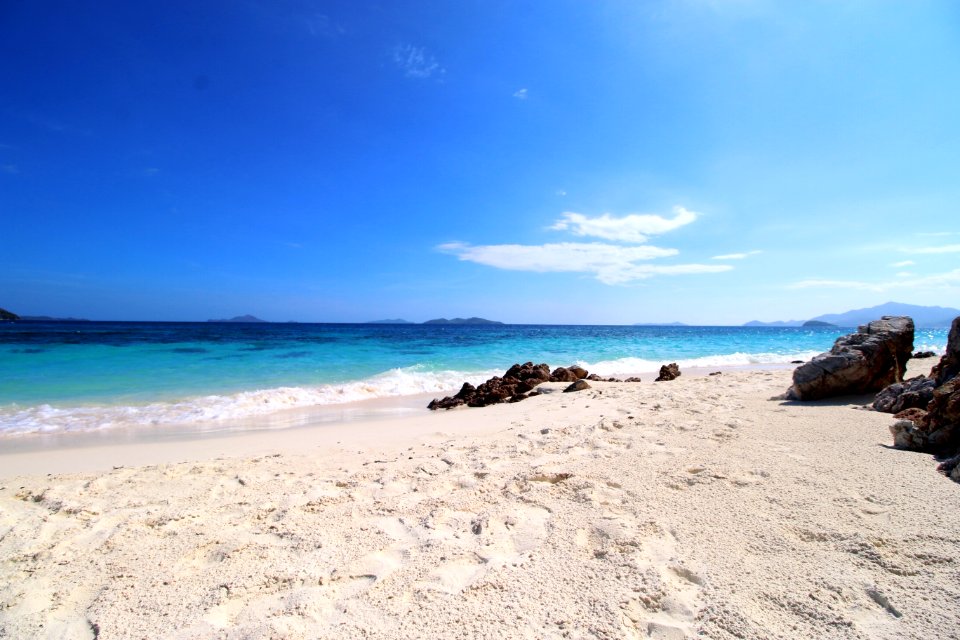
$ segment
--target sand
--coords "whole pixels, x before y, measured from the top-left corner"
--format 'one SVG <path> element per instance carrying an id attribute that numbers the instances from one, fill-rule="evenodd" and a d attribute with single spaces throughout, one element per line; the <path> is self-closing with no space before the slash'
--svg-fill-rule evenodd
<path id="1" fill-rule="evenodd" d="M 573 394 L 551 393 L 516 404 L 229 437 L 163 442 L 108 443 L 44 456 L 30 451 L 1 455 L 0 506 L 0 638 L 43 638 L 955 638 L 960 634 L 960 486 L 937 474 L 931 456 L 890 449 L 889 415 L 862 410 L 869 397 L 800 404 L 771 399 L 788 387 L 790 371 L 772 370 L 689 377 L 663 383 L 593 383 L 593 389 Z M 39 475 L 9 476 L 25 467 Z"/>

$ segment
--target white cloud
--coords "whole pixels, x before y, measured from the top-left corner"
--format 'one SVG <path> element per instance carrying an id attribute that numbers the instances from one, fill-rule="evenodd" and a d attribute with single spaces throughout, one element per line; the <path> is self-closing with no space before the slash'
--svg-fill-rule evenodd
<path id="1" fill-rule="evenodd" d="M 825 280 L 813 279 L 805 280 L 789 285 L 788 289 L 823 288 L 842 288 L 863 290 L 877 292 L 884 292 L 896 289 L 960 288 L 960 269 L 956 269 L 940 274 L 910 278 L 911 273 L 897 274 L 903 279 L 887 282 L 871 282 L 847 280 Z"/>
<path id="2" fill-rule="evenodd" d="M 551 229 L 569 231 L 575 235 L 597 237 L 608 240 L 636 243 L 645 243 L 650 235 L 661 234 L 691 223 L 697 219 L 698 214 L 676 205 L 673 209 L 675 216 L 671 220 L 655 214 L 632 214 L 617 219 L 608 213 L 592 219 L 582 214 L 571 212 L 562 213 L 564 218 L 550 227 Z"/>
<path id="3" fill-rule="evenodd" d="M 739 260 L 744 259 L 750 256 L 762 253 L 760 250 L 754 250 L 749 252 L 726 254 L 711 257 L 714 260 Z"/>
<path id="4" fill-rule="evenodd" d="M 526 100 L 528 96 L 528 91 L 526 88 L 522 88 L 512 94 L 514 98 L 521 100 Z"/>
<path id="5" fill-rule="evenodd" d="M 567 191 L 561 189 L 556 191 L 556 195 L 562 197 L 567 195 Z"/>
<path id="6" fill-rule="evenodd" d="M 692 264 L 670 265 L 637 265 L 637 261 L 673 256 L 679 253 L 676 249 L 661 248 L 648 245 L 628 247 L 601 243 L 559 243 L 539 245 L 518 245 L 514 244 L 473 246 L 465 243 L 447 243 L 437 248 L 442 251 L 453 254 L 462 260 L 508 270 L 542 272 L 567 272 L 590 273 L 605 284 L 619 284 L 651 277 L 655 275 L 672 275 L 729 271 L 732 267 L 725 265 L 704 265 Z"/>
<path id="7" fill-rule="evenodd" d="M 955 244 L 951 245 L 947 245 L 936 247 L 928 247 L 910 250 L 904 250 L 910 253 L 919 254 L 930 254 L 953 253 L 960 252 L 960 244 Z"/>
<path id="8" fill-rule="evenodd" d="M 915 263 L 911 260 L 906 260 L 893 263 L 890 266 L 898 268 L 909 266 L 913 266 Z"/>
<path id="9" fill-rule="evenodd" d="M 405 76 L 420 79 L 425 79 L 435 75 L 444 75 L 445 70 L 434 57 L 423 48 L 408 44 L 395 47 L 393 51 L 393 59 L 396 65 L 403 71 Z"/>

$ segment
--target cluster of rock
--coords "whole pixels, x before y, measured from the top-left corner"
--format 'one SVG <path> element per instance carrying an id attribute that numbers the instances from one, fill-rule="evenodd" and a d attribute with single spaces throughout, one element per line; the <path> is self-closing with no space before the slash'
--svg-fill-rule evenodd
<path id="1" fill-rule="evenodd" d="M 838 338 L 830 351 L 820 354 L 797 368 L 793 374 L 793 384 L 787 393 L 787 397 L 794 400 L 815 400 L 842 395 L 859 394 L 878 391 L 892 384 L 902 382 L 907 362 L 913 353 L 914 323 L 911 318 L 903 316 L 885 316 L 880 319 L 859 327 L 858 332 Z"/>
<path id="2" fill-rule="evenodd" d="M 918 376 L 901 385 L 893 385 L 881 391 L 873 405 L 877 410 L 892 412 L 897 420 L 891 427 L 895 447 L 934 453 L 946 458 L 939 468 L 956 481 L 960 481 L 960 316 L 952 322 L 945 354 L 931 371 L 929 376 Z"/>
<path id="3" fill-rule="evenodd" d="M 590 374 L 583 368 L 575 365 L 567 367 L 558 367 L 552 371 L 547 363 L 535 364 L 527 362 L 523 364 L 515 364 L 506 371 L 502 377 L 496 375 L 478 386 L 465 382 L 457 394 L 439 399 L 432 400 L 427 407 L 432 410 L 450 409 L 464 405 L 472 407 L 479 407 L 506 402 L 517 402 L 540 393 L 534 388 L 544 382 L 568 382 L 573 383 L 563 391 L 572 392 L 591 388 L 587 381 L 622 382 L 615 378 L 603 378 L 595 374 Z M 639 377 L 630 377 L 625 382 L 641 382 Z"/>

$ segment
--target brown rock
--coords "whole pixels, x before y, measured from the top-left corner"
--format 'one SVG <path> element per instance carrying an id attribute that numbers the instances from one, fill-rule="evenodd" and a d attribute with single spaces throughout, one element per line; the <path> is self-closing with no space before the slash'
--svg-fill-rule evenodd
<path id="1" fill-rule="evenodd" d="M 914 423 L 914 425 L 922 424 L 927 415 L 927 411 L 921 408 L 914 407 L 905 409 L 895 414 L 894 418 L 898 419 L 909 420 Z"/>
<path id="2" fill-rule="evenodd" d="M 932 399 L 936 384 L 934 379 L 923 376 L 919 376 L 900 383 L 895 383 L 885 388 L 878 393 L 872 405 L 874 409 L 878 411 L 897 414 L 908 408 L 925 408 Z"/>
<path id="3" fill-rule="evenodd" d="M 588 377 L 588 372 L 583 368 L 576 365 L 571 366 L 566 368 L 576 375 L 578 379 L 583 379 Z"/>
<path id="4" fill-rule="evenodd" d="M 901 381 L 907 362 L 913 352 L 914 324 L 911 318 L 899 316 L 886 316 L 858 328 L 859 332 L 838 338 L 831 350 L 816 356 L 810 361 L 798 367 L 793 373 L 793 384 L 788 392 L 788 397 L 794 400 L 813 400 L 842 395 L 863 393 L 880 390 L 889 385 Z"/>
<path id="5" fill-rule="evenodd" d="M 931 377 L 936 385 L 931 398 L 922 414 L 918 410 L 910 409 L 896 415 L 901 418 L 890 427 L 895 446 L 905 448 L 932 452 L 947 456 L 956 456 L 960 451 L 960 316 L 952 322 L 946 353 L 931 372 Z M 955 465 L 951 466 L 944 462 L 948 469 L 944 470 L 952 478 L 960 481 L 960 474 Z"/>
<path id="6" fill-rule="evenodd" d="M 567 387 L 563 391 L 564 393 L 580 391 L 592 388 L 585 380 L 581 379 L 574 382 Z"/>
<path id="7" fill-rule="evenodd" d="M 673 380 L 680 376 L 681 374 L 679 367 L 676 363 L 670 363 L 670 364 L 661 366 L 658 376 L 655 381 L 668 381 Z"/>
<path id="8" fill-rule="evenodd" d="M 550 375 L 550 382 L 574 382 L 580 378 L 575 373 L 568 369 L 563 367 L 557 367 Z"/>
<path id="9" fill-rule="evenodd" d="M 932 370 L 930 376 L 935 378 L 938 386 L 943 384 L 956 376 L 960 371 L 960 315 L 953 320 L 950 331 L 948 335 L 948 342 L 945 352 L 940 361 Z"/>

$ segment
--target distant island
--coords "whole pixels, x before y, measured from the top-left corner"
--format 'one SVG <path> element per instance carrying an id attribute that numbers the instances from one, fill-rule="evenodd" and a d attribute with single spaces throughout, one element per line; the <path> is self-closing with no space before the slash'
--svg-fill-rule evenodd
<path id="1" fill-rule="evenodd" d="M 392 324 L 396 325 L 403 324 L 415 324 L 412 322 L 408 321 L 404 319 L 385 319 L 381 320 L 369 321 L 364 324 Z"/>
<path id="2" fill-rule="evenodd" d="M 230 319 L 211 319 L 206 322 L 221 323 L 264 323 L 268 322 L 248 314 L 234 317 Z"/>
<path id="3" fill-rule="evenodd" d="M 437 325 L 499 325 L 503 324 L 502 322 L 489 320 L 476 317 L 472 317 L 467 319 L 459 318 L 448 319 L 444 318 L 429 320 L 422 324 Z"/>
<path id="4" fill-rule="evenodd" d="M 0 308 L 0 321 L 40 322 L 89 322 L 89 320 L 81 318 L 68 317 L 64 318 L 47 316 L 22 316 L 4 309 Z"/>
<path id="5" fill-rule="evenodd" d="M 786 327 L 793 326 L 822 327 L 826 326 L 851 327 L 862 325 L 886 315 L 912 317 L 917 328 L 945 328 L 950 326 L 953 319 L 960 314 L 960 310 L 952 308 L 906 304 L 891 301 L 874 307 L 852 310 L 841 313 L 820 315 L 805 322 L 799 321 L 779 321 L 771 322 L 753 321 L 747 322 L 742 326 L 759 327 Z"/>

